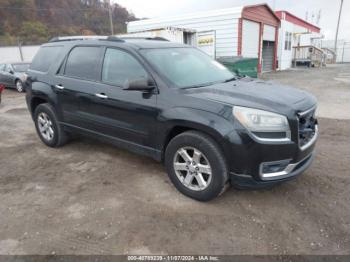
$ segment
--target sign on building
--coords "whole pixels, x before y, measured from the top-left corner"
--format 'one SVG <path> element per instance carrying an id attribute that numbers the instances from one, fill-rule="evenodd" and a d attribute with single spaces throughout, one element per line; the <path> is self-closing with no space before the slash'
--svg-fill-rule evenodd
<path id="1" fill-rule="evenodd" d="M 215 45 L 215 31 L 206 31 L 202 32 L 197 32 L 197 47 L 209 55 L 213 58 L 216 58 Z"/>

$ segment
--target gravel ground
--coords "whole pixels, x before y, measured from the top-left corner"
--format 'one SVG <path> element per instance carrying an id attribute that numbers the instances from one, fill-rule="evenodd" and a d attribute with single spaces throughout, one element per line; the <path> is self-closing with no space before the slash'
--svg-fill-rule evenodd
<path id="1" fill-rule="evenodd" d="M 23 95 L 11 90 L 5 90 L 0 111 L 0 254 L 222 254 L 350 254 L 350 152 L 349 147 L 350 131 L 350 66 L 307 70 L 289 71 L 263 75 L 266 78 L 308 89 L 320 100 L 319 110 L 321 133 L 317 148 L 317 156 L 311 168 L 294 180 L 268 190 L 236 190 L 231 188 L 222 196 L 208 203 L 197 202 L 183 196 L 172 186 L 161 164 L 105 144 L 86 139 L 77 139 L 61 149 L 51 149 L 42 144 L 35 133 L 34 126 L 26 108 Z"/>

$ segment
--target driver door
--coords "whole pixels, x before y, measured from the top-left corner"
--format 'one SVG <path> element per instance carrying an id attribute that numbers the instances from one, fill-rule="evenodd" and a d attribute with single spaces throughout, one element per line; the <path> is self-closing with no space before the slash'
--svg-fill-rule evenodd
<path id="1" fill-rule="evenodd" d="M 92 94 L 93 99 L 91 107 L 88 108 L 89 114 L 93 115 L 94 125 L 95 131 L 125 141 L 142 146 L 153 147 L 151 139 L 155 132 L 156 120 L 158 111 L 156 107 L 156 100 L 157 94 L 156 89 L 148 92 L 124 90 L 122 85 L 128 80 L 143 78 L 152 78 L 142 64 L 133 54 L 121 49 L 110 47 L 105 50 L 101 73 L 101 82 L 96 85 L 96 93 Z"/>

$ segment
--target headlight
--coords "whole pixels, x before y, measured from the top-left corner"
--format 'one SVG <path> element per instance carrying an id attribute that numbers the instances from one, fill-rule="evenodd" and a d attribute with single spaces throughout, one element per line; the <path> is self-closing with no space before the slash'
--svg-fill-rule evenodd
<path id="1" fill-rule="evenodd" d="M 246 107 L 234 106 L 233 110 L 233 114 L 238 121 L 246 128 L 254 134 L 257 138 L 265 140 L 273 140 L 290 139 L 290 129 L 288 121 L 286 117 L 282 115 L 270 112 Z"/>

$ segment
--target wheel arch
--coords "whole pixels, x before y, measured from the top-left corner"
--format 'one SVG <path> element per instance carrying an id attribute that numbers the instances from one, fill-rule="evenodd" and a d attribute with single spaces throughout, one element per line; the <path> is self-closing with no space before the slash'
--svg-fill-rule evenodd
<path id="1" fill-rule="evenodd" d="M 204 134 L 210 137 L 217 143 L 219 147 L 225 155 L 227 154 L 229 150 L 226 146 L 226 144 L 224 141 L 224 135 L 217 130 L 213 128 L 203 124 L 193 122 L 183 121 L 178 121 L 172 125 L 168 130 L 163 138 L 161 154 L 161 159 L 163 163 L 164 160 L 165 152 L 168 145 L 173 138 L 185 132 L 190 131 L 196 131 Z"/>
<path id="2" fill-rule="evenodd" d="M 44 103 L 48 103 L 48 99 L 42 97 L 36 96 L 31 99 L 30 108 L 31 108 L 30 110 L 33 117 L 35 110 L 39 105 Z"/>
<path id="3" fill-rule="evenodd" d="M 38 105 L 43 103 L 47 103 L 51 104 L 57 111 L 57 95 L 48 84 L 41 82 L 33 82 L 28 88 L 26 97 L 28 106 L 30 107 L 30 111 L 33 117 L 35 109 Z M 57 119 L 61 119 L 59 114 Z"/>

